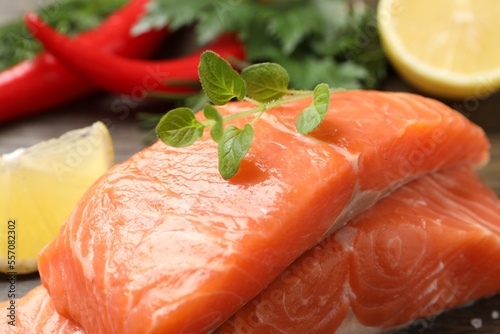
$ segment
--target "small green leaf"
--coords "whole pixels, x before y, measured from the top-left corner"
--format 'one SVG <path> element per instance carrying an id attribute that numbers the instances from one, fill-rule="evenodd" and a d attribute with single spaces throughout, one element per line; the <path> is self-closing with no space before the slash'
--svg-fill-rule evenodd
<path id="1" fill-rule="evenodd" d="M 216 105 L 224 105 L 232 99 L 236 98 L 241 101 L 246 95 L 245 83 L 240 75 L 232 68 L 228 62 L 212 51 L 205 51 L 201 56 L 200 62 L 198 70 L 201 83 L 204 90 L 209 99 Z"/>
<path id="2" fill-rule="evenodd" d="M 162 117 L 156 128 L 156 132 L 159 138 L 167 145 L 178 148 L 188 146 L 192 144 L 203 135 L 203 132 L 205 127 L 203 124 L 196 120 L 194 113 L 190 108 L 177 108 L 170 111 Z"/>
<path id="3" fill-rule="evenodd" d="M 225 129 L 222 141 L 218 144 L 219 168 L 219 172 L 224 179 L 228 179 L 235 175 L 238 170 L 242 160 L 249 150 L 253 139 L 253 127 L 249 124 L 245 124 L 244 128 L 240 129 L 233 125 L 230 125 Z"/>
<path id="4" fill-rule="evenodd" d="M 287 72 L 281 65 L 274 63 L 261 63 L 246 67 L 241 74 L 246 84 L 248 96 L 262 103 L 268 102 L 279 99 L 285 95 L 287 91 L 289 82 L 289 77 Z"/>
<path id="5" fill-rule="evenodd" d="M 302 111 L 298 118 L 296 122 L 296 127 L 299 132 L 303 134 L 306 134 L 314 130 L 323 120 L 328 110 L 330 101 L 330 93 L 328 85 L 323 83 L 316 86 L 314 90 L 313 97 L 313 101 L 311 105 Z"/>
<path id="6" fill-rule="evenodd" d="M 211 105 L 210 104 L 206 104 L 204 108 L 204 115 L 207 119 L 216 121 L 215 122 L 210 131 L 211 136 L 214 141 L 218 143 L 222 140 L 223 134 L 223 119 L 221 115 L 217 109 Z"/>

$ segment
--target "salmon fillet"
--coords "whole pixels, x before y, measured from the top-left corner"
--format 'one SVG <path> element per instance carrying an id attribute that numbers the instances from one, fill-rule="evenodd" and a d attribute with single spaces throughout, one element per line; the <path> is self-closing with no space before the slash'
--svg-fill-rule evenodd
<path id="1" fill-rule="evenodd" d="M 159 142 L 140 152 L 127 161 L 116 166 L 91 187 L 78 204 L 56 239 L 40 253 L 39 266 L 42 282 L 51 295 L 56 310 L 63 316 L 73 320 L 91 333 L 206 333 L 216 328 L 275 279 L 299 256 L 396 188 L 423 174 L 461 164 L 480 165 L 488 159 L 488 143 L 484 132 L 465 118 L 439 102 L 409 94 L 356 91 L 333 94 L 328 114 L 319 128 L 308 136 L 298 134 L 294 129 L 296 116 L 312 101 L 302 100 L 270 110 L 259 121 L 255 129 L 254 143 L 235 177 L 227 181 L 218 175 L 216 147 L 207 135 L 190 147 L 179 149 L 171 148 Z M 219 108 L 222 114 L 228 115 L 251 107 L 242 101 Z M 235 124 L 242 126 L 240 118 Z"/>
<path id="2" fill-rule="evenodd" d="M 75 323 L 61 316 L 55 311 L 52 300 L 43 286 L 37 286 L 21 299 L 16 300 L 15 307 L 15 326 L 10 325 L 4 320 L 0 329 L 0 334 L 12 334 L 16 333 L 23 334 L 85 334 L 85 331 Z M 0 306 L 3 310 L 10 306 L 10 301 L 0 303 Z"/>
<path id="3" fill-rule="evenodd" d="M 380 333 L 388 329 L 402 326 L 418 318 L 434 315 L 445 310 L 500 291 L 500 206 L 500 202 L 494 193 L 487 187 L 466 166 L 423 177 L 400 188 L 357 217 L 347 225 L 304 254 L 291 265 L 273 282 L 255 298 L 238 311 L 215 332 L 219 334 L 240 333 Z M 18 333 L 61 334 L 83 334 L 82 329 L 56 313 L 47 291 L 41 286 L 22 299 L 18 306 Z M 5 303 L 0 306 L 4 310 Z"/>
<path id="4" fill-rule="evenodd" d="M 239 333 L 342 333 L 348 334 L 380 333 L 390 328 L 401 327 L 419 318 L 426 317 L 500 291 L 500 202 L 494 193 L 467 168 L 458 168 L 423 177 L 399 189 L 353 220 L 346 226 L 300 257 L 257 297 L 242 308 L 216 332 L 220 334 Z"/>

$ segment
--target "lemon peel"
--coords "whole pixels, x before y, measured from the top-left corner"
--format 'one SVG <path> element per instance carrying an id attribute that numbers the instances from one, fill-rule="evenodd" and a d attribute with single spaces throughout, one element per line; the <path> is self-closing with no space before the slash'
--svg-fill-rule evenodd
<path id="1" fill-rule="evenodd" d="M 389 59 L 396 70 L 406 81 L 421 91 L 436 97 L 458 99 L 489 96 L 500 88 L 500 36 L 498 32 L 498 14 L 500 10 L 500 2 L 493 0 L 443 0 L 439 1 L 425 0 L 380 0 L 377 9 L 377 22 L 383 47 Z"/>

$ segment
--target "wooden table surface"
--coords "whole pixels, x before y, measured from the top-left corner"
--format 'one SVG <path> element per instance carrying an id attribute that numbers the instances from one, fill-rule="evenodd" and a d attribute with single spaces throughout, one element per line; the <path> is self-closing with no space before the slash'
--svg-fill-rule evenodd
<path id="1" fill-rule="evenodd" d="M 98 120 L 104 121 L 109 127 L 114 144 L 117 162 L 123 161 L 144 147 L 142 140 L 147 133 L 139 129 L 136 114 L 140 112 L 162 112 L 168 110 L 169 105 L 163 101 L 152 101 L 141 104 L 126 114 L 112 112 L 110 106 L 119 97 L 99 92 L 79 100 L 47 111 L 38 115 L 0 125 L 0 154 L 9 152 L 17 148 L 29 146 L 43 140 L 58 136 L 69 130 L 86 126 Z M 500 311 L 500 295 L 477 302 L 470 306 L 448 312 L 434 319 L 417 322 L 413 327 L 400 331 L 401 334 L 405 333 L 500 333 L 500 320 L 494 319 L 495 311 Z M 478 173 L 500 196 L 500 93 L 487 98 L 472 98 L 462 101 L 444 101 L 456 109 L 461 111 L 473 121 L 483 127 L 491 140 L 491 162 Z M 0 23 L 26 9 L 31 8 L 38 2 L 34 0 L 21 1 L 22 5 L 10 0 L 0 0 Z M 379 89 L 391 91 L 414 91 L 393 73 Z M 17 277 L 17 292 L 22 295 L 40 282 L 37 274 Z M 0 274 L 0 301 L 7 299 L 6 290 L 6 277 Z M 483 327 L 475 329 L 470 322 L 474 319 L 481 319 Z"/>

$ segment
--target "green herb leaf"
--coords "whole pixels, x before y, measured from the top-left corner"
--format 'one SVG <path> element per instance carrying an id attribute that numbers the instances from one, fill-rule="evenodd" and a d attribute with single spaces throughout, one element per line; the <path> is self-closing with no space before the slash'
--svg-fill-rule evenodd
<path id="1" fill-rule="evenodd" d="M 242 160 L 249 150 L 252 142 L 254 133 L 252 125 L 248 124 L 245 124 L 244 128 L 240 129 L 233 125 L 230 125 L 225 129 L 222 141 L 218 144 L 219 168 L 219 172 L 224 179 L 228 179 L 235 175 L 238 170 Z"/>
<path id="2" fill-rule="evenodd" d="M 150 0 L 149 11 L 139 22 L 147 29 L 168 24 L 170 29 L 193 26 L 199 45 L 206 44 L 224 32 L 234 32 L 244 42 L 247 62 L 260 62 L 265 61 L 278 63 L 288 70 L 290 77 L 290 86 L 294 89 L 313 89 L 318 82 L 328 83 L 331 87 L 356 88 L 375 88 L 386 77 L 387 63 L 376 29 L 376 7 L 361 1 L 339 0 L 319 0 L 227 1 L 185 0 Z M 349 62 L 356 66 L 342 66 L 346 62 Z"/>
<path id="3" fill-rule="evenodd" d="M 296 126 L 298 131 L 303 134 L 306 134 L 314 130 L 323 120 L 328 110 L 330 101 L 330 93 L 329 88 L 327 84 L 318 84 L 314 90 L 313 101 L 311 105 L 302 111 L 298 118 L 296 122 Z"/>
<path id="4" fill-rule="evenodd" d="M 245 83 L 239 74 L 232 68 L 228 62 L 212 51 L 206 51 L 201 56 L 199 67 L 199 75 L 202 86 L 209 99 L 216 105 L 224 105 L 232 99 L 235 98 L 241 100 L 245 97 L 246 93 Z"/>
<path id="5" fill-rule="evenodd" d="M 169 29 L 174 30 L 189 24 L 195 20 L 204 10 L 207 5 L 206 2 L 195 0 L 187 0 L 179 1 L 175 0 L 175 10 L 172 10 L 173 1 L 166 0 L 168 1 L 161 0 L 157 1 L 153 0 L 148 2 L 146 6 L 146 12 L 131 31 L 133 35 L 139 35 L 142 33 L 155 29 L 160 29 L 169 26 Z"/>
<path id="6" fill-rule="evenodd" d="M 324 24 L 318 14 L 317 5 L 310 2 L 312 1 L 298 1 L 295 3 L 288 2 L 288 4 L 280 9 L 280 15 L 275 15 L 267 19 L 267 29 L 272 35 L 277 37 L 282 53 L 289 55 L 295 50 L 300 42 L 306 38 L 310 37 L 310 35 L 320 33 Z M 333 12 L 330 11 L 328 20 L 332 20 Z"/>
<path id="7" fill-rule="evenodd" d="M 283 97 L 286 93 L 288 88 L 289 78 L 287 71 L 283 67 L 278 64 L 272 63 L 261 63 L 246 67 L 242 72 L 241 75 L 246 84 L 248 96 L 258 101 L 263 103 L 275 100 Z"/>
<path id="8" fill-rule="evenodd" d="M 157 125 L 156 132 L 159 138 L 166 144 L 170 146 L 179 148 L 188 146 L 192 144 L 203 135 L 203 133 L 205 126 L 195 119 L 194 112 L 188 108 L 176 108 L 165 114 Z"/>
<path id="9" fill-rule="evenodd" d="M 32 3 L 38 5 L 36 11 L 45 22 L 60 32 L 72 36 L 97 26 L 100 22 L 127 2 L 126 0 L 73 0 L 69 1 L 37 1 Z M 5 23 L 0 26 L 0 70 L 3 70 L 16 64 L 26 59 L 30 59 L 43 49 L 41 45 L 29 32 L 24 23 L 23 18 L 19 18 Z"/>
<path id="10" fill-rule="evenodd" d="M 217 109 L 211 105 L 210 104 L 206 104 L 204 108 L 204 115 L 207 119 L 216 121 L 215 122 L 210 131 L 211 136 L 214 141 L 218 143 L 222 140 L 223 136 L 223 119 L 221 115 Z"/>

